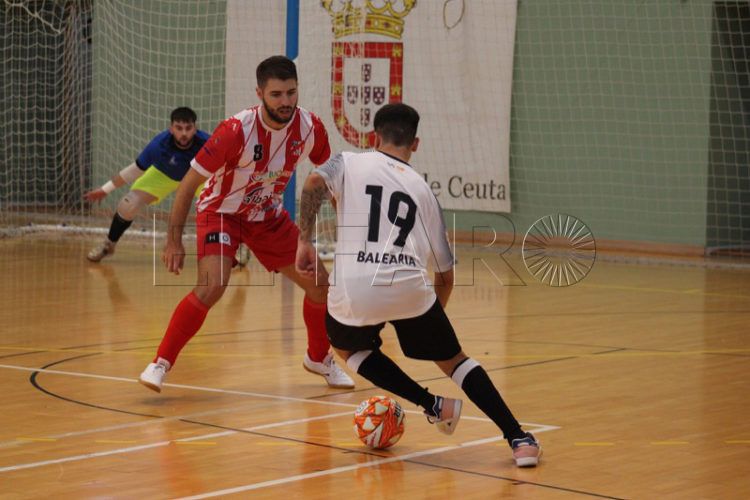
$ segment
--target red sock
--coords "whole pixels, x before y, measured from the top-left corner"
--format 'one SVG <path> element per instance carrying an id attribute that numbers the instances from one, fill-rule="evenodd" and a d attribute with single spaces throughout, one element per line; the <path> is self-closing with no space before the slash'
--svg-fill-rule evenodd
<path id="1" fill-rule="evenodd" d="M 177 357 L 182 349 L 201 327 L 209 310 L 207 306 L 201 302 L 195 294 L 191 291 L 177 306 L 172 316 L 166 332 L 158 349 L 154 363 L 159 357 L 167 359 L 173 367 Z"/>
<path id="2" fill-rule="evenodd" d="M 325 303 L 316 303 L 309 300 L 306 295 L 303 302 L 303 317 L 307 328 L 308 342 L 308 355 L 312 361 L 319 362 L 323 360 L 329 351 L 330 344 L 327 337 L 327 333 L 325 325 L 325 316 L 327 308 Z"/>

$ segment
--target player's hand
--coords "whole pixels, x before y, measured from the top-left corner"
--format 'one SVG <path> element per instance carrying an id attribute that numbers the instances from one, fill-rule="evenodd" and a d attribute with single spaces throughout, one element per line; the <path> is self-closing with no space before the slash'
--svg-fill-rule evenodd
<path id="1" fill-rule="evenodd" d="M 107 197 L 107 193 L 100 188 L 99 188 L 86 192 L 83 196 L 86 201 L 94 203 L 94 202 L 98 202 Z"/>
<path id="2" fill-rule="evenodd" d="M 304 240 L 299 240 L 298 243 L 295 264 L 296 271 L 302 276 L 307 278 L 314 279 L 316 276 L 316 272 L 317 252 L 314 246 L 310 241 Z"/>
<path id="3" fill-rule="evenodd" d="M 183 269 L 185 253 L 184 248 L 181 242 L 168 241 L 163 251 L 162 260 L 169 272 L 179 275 L 182 268 Z"/>

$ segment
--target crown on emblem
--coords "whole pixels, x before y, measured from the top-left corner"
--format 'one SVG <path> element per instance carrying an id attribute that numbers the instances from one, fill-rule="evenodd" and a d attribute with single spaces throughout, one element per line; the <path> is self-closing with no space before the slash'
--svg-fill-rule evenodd
<path id="1" fill-rule="evenodd" d="M 415 6 L 418 0 L 363 0 L 321 0 L 321 4 L 328 12 L 332 19 L 333 34 L 336 39 L 353 34 L 364 33 L 378 34 L 400 39 L 404 29 L 404 19 Z"/>

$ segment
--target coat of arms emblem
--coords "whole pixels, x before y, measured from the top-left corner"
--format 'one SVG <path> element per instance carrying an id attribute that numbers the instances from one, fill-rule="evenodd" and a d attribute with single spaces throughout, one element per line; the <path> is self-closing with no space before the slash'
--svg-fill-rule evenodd
<path id="1" fill-rule="evenodd" d="M 359 148 L 372 148 L 376 142 L 373 124 L 374 114 L 386 103 L 401 102 L 403 85 L 403 45 L 401 41 L 405 23 L 404 19 L 415 6 L 417 0 L 321 0 L 321 4 L 329 13 L 332 19 L 334 40 L 332 44 L 332 103 L 333 117 L 337 128 L 346 141 Z M 378 41 L 387 37 L 398 41 Z M 362 40 L 363 35 L 369 39 Z"/>

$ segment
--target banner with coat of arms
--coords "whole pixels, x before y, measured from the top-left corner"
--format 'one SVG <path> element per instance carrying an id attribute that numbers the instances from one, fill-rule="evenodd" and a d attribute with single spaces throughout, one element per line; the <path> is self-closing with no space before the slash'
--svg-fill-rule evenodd
<path id="1" fill-rule="evenodd" d="M 374 146 L 373 118 L 378 109 L 388 102 L 406 102 L 421 114 L 419 129 L 420 145 L 411 162 L 414 168 L 422 174 L 443 208 L 495 212 L 510 212 L 509 160 L 510 156 L 510 110 L 517 0 L 319 0 L 300 2 L 300 40 L 298 61 L 300 104 L 320 116 L 327 127 L 333 152 L 365 150 Z"/>
<path id="2" fill-rule="evenodd" d="M 362 43 L 344 42 L 334 42 L 332 48 L 332 61 L 331 104 L 333 120 L 341 136 L 349 143 L 359 148 L 370 148 L 374 146 L 375 136 L 373 129 L 373 121 L 375 114 L 384 104 L 401 101 L 403 48 L 401 43 L 383 42 L 366 42 Z"/>

